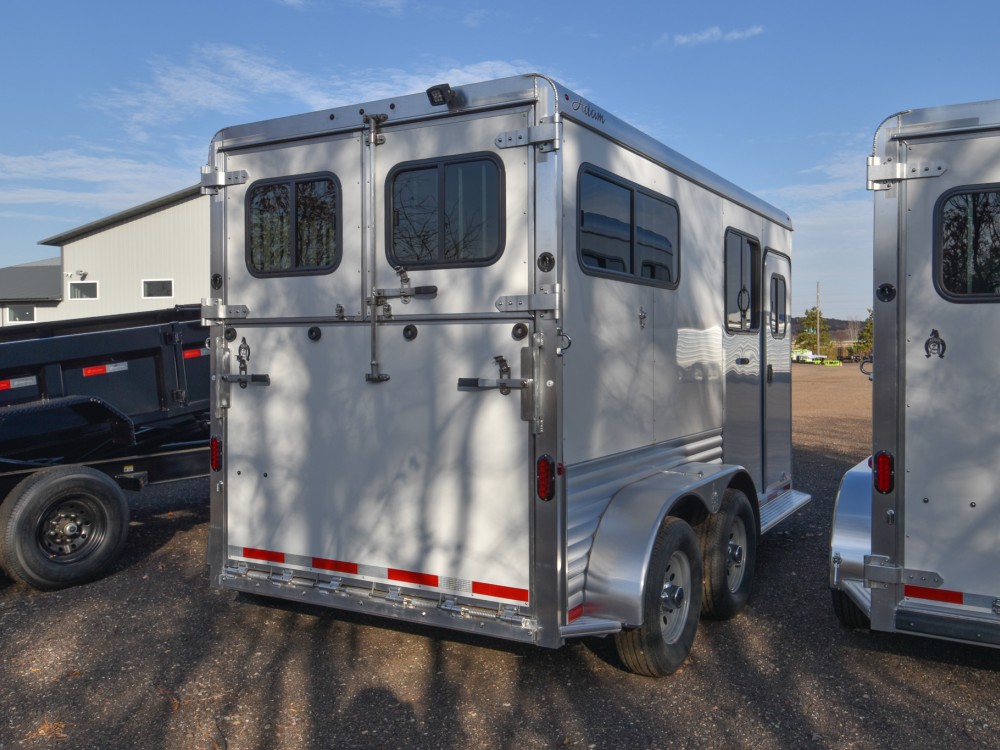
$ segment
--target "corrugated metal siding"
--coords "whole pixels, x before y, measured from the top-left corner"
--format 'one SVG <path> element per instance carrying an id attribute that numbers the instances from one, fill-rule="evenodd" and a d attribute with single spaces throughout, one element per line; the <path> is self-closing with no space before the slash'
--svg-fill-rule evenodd
<path id="1" fill-rule="evenodd" d="M 570 611 L 582 604 L 590 553 L 595 535 L 601 519 L 615 493 L 623 487 L 660 471 L 673 469 L 682 464 L 693 461 L 708 463 L 722 461 L 722 433 L 720 429 L 659 444 L 645 449 L 595 460 L 566 468 L 567 515 L 567 610 Z"/>
<path id="2" fill-rule="evenodd" d="M 133 218 L 90 235 L 68 242 L 63 248 L 64 300 L 57 308 L 39 309 L 36 319 L 40 322 L 168 308 L 178 304 L 196 304 L 209 295 L 209 197 L 199 195 L 182 202 Z M 142 298 L 142 283 L 144 279 L 173 279 L 173 298 Z M 83 300 L 70 298 L 70 283 L 82 280 L 76 271 L 86 271 L 83 281 L 98 283 L 98 300 Z"/>

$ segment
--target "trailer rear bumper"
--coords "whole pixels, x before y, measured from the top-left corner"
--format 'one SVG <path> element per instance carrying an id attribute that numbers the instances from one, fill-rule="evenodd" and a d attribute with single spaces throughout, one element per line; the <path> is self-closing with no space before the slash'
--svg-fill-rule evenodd
<path id="1" fill-rule="evenodd" d="M 922 635 L 955 641 L 1000 648 L 1000 622 L 995 617 L 981 616 L 970 612 L 950 613 L 921 608 L 899 607 L 896 612 L 895 621 L 895 629 L 900 632 Z"/>

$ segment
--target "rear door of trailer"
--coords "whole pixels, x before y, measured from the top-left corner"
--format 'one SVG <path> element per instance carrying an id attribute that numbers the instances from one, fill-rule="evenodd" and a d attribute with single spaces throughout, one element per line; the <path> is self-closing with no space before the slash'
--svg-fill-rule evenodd
<path id="1" fill-rule="evenodd" d="M 904 568 L 902 585 L 891 591 L 894 600 L 909 608 L 991 614 L 996 610 L 1000 592 L 996 571 L 1000 558 L 1000 496 L 997 492 L 997 468 L 1000 464 L 1000 399 L 996 398 L 997 374 L 1000 370 L 1000 349 L 989 335 L 1000 326 L 1000 132 L 993 130 L 988 136 L 970 134 L 904 137 L 902 146 L 908 174 L 937 175 L 896 182 L 901 193 L 900 315 L 903 322 L 898 343 L 904 388 L 901 404 L 903 434 L 898 449 L 905 466 L 896 465 L 896 484 L 902 484 L 902 513 L 873 518 L 873 553 L 886 554 Z M 895 624 L 901 629 L 922 629 L 919 613 L 909 613 Z M 937 635 L 964 637 L 961 632 L 941 632 Z M 895 280 L 876 277 L 876 285 Z M 876 417 L 884 405 L 875 403 Z"/>
<path id="2" fill-rule="evenodd" d="M 380 587 L 399 586 L 517 605 L 528 604 L 530 588 L 529 424 L 522 420 L 520 394 L 458 388 L 458 379 L 498 379 L 503 361 L 518 378 L 524 344 L 514 324 L 532 322 L 497 310 L 497 298 L 529 292 L 529 171 L 527 149 L 496 149 L 499 133 L 526 128 L 530 109 L 522 108 L 396 124 L 391 117 L 376 129 L 227 151 L 225 170 L 248 172 L 245 185 L 226 188 L 226 303 L 249 306 L 249 318 L 234 322 L 230 371 L 269 375 L 270 385 L 232 386 L 225 438 L 227 497 L 223 531 L 229 559 L 352 576 Z"/>

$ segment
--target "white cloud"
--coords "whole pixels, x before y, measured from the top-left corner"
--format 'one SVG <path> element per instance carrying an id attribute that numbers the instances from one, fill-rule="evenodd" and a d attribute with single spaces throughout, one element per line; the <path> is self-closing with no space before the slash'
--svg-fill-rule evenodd
<path id="1" fill-rule="evenodd" d="M 763 26 L 755 25 L 748 28 L 740 30 L 723 31 L 720 27 L 714 26 L 699 32 L 674 35 L 672 41 L 675 46 L 695 46 L 706 44 L 723 42 L 727 43 L 747 39 L 762 34 L 764 30 Z M 665 41 L 670 37 L 664 36 L 661 41 Z"/>
<path id="2" fill-rule="evenodd" d="M 96 104 L 124 122 L 129 135 L 140 141 L 149 141 L 155 132 L 171 133 L 178 122 L 209 112 L 239 118 L 269 107 L 260 105 L 270 102 L 271 108 L 288 112 L 311 111 L 423 91 L 430 85 L 446 81 L 454 85 L 514 75 L 534 70 L 534 65 L 516 61 L 489 60 L 469 65 L 429 65 L 413 70 L 368 68 L 346 74 L 314 74 L 304 73 L 249 50 L 230 45 L 198 47 L 187 61 L 181 63 L 160 59 L 152 60 L 152 80 L 103 96 Z"/>
<path id="3" fill-rule="evenodd" d="M 872 278 L 872 199 L 865 189 L 865 162 L 856 149 L 833 154 L 826 160 L 799 172 L 799 179 L 789 185 L 756 191 L 761 197 L 789 212 L 795 228 L 793 237 L 795 290 L 794 310 L 797 314 L 815 303 L 816 283 L 821 284 L 821 306 L 826 316 L 843 319 L 854 318 L 863 319 L 871 302 Z"/>

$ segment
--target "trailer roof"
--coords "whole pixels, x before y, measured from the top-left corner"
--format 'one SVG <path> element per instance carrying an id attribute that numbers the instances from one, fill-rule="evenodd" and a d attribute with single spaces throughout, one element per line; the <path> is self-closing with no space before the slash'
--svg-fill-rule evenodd
<path id="1" fill-rule="evenodd" d="M 216 149 L 225 151 L 364 129 L 367 114 L 388 114 L 388 124 L 430 119 L 521 104 L 542 103 L 545 115 L 568 119 L 601 133 L 624 147 L 644 155 L 664 167 L 790 230 L 793 225 L 788 214 L 675 151 L 566 87 L 541 74 L 534 73 L 502 79 L 453 87 L 454 95 L 445 108 L 431 105 L 426 92 L 224 128 L 216 136 L 213 142 Z"/>

